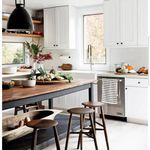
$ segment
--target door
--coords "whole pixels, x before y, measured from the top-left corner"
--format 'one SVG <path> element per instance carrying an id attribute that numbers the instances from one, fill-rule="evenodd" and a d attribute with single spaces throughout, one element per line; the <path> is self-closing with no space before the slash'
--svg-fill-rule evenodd
<path id="1" fill-rule="evenodd" d="M 140 87 L 127 87 L 125 93 L 125 107 L 126 117 L 129 118 L 133 119 L 146 120 L 147 122 L 148 118 L 148 88 Z"/>
<path id="2" fill-rule="evenodd" d="M 56 41 L 57 48 L 65 49 L 69 47 L 69 7 L 56 7 L 56 15 L 55 13 L 56 21 L 56 39 L 57 43 Z"/>
<path id="3" fill-rule="evenodd" d="M 106 48 L 109 47 L 115 47 L 119 45 L 120 38 L 119 36 L 120 32 L 120 28 L 119 26 L 120 22 L 119 17 L 120 12 L 119 11 L 119 1 L 121 0 L 107 0 L 109 1 L 104 1 L 104 45 Z"/>
<path id="4" fill-rule="evenodd" d="M 138 45 L 137 44 L 137 28 L 138 24 L 137 19 L 137 0 L 120 0 L 120 29 L 120 44 L 124 46 L 122 47 L 126 46 L 130 47 Z"/>
<path id="5" fill-rule="evenodd" d="M 56 30 L 55 15 L 55 8 L 52 8 L 48 9 L 44 9 L 44 47 L 51 48 L 52 48 L 52 49 L 56 47 Z"/>

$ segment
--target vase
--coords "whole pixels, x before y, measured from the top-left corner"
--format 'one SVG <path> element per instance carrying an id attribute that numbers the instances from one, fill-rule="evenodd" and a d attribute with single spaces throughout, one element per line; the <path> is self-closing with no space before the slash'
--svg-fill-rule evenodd
<path id="1" fill-rule="evenodd" d="M 37 71 L 40 67 L 41 68 L 44 70 L 44 66 L 43 63 L 37 63 Z"/>

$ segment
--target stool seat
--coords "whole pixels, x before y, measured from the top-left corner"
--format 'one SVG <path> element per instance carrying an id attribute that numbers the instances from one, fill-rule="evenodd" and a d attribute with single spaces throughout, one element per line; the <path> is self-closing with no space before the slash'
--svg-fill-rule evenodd
<path id="1" fill-rule="evenodd" d="M 46 129 L 57 125 L 59 123 L 57 121 L 53 120 L 44 119 L 42 120 L 38 119 L 36 120 L 32 120 L 26 123 L 28 124 L 25 124 L 29 127 L 39 129 Z"/>
<path id="2" fill-rule="evenodd" d="M 57 150 L 60 150 L 60 147 L 58 135 L 56 127 L 58 123 L 58 122 L 54 120 L 44 119 L 34 119 L 36 120 L 32 120 L 26 123 L 27 126 L 32 128 L 34 129 L 33 132 L 33 138 L 31 146 L 31 150 L 36 150 L 37 136 L 38 130 L 42 129 L 53 128 L 54 136 L 56 144 L 56 146 Z"/>
<path id="3" fill-rule="evenodd" d="M 94 102 L 90 101 L 92 102 L 83 102 L 82 105 L 89 107 L 99 107 L 105 105 L 101 102 Z"/>
<path id="4" fill-rule="evenodd" d="M 94 112 L 94 110 L 89 108 L 77 107 L 76 108 L 72 108 L 66 111 L 70 112 L 68 113 L 77 114 L 90 114 Z"/>

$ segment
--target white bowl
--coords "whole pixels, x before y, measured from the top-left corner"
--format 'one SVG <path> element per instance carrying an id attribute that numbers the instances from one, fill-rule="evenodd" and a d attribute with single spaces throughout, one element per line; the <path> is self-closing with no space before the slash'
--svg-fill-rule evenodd
<path id="1" fill-rule="evenodd" d="M 15 74 L 17 71 L 17 67 L 13 67 L 15 66 L 11 67 L 6 67 L 2 68 L 2 73 L 5 74 Z"/>
<path id="2" fill-rule="evenodd" d="M 23 87 L 34 87 L 36 84 L 36 80 L 22 80 L 22 83 Z"/>

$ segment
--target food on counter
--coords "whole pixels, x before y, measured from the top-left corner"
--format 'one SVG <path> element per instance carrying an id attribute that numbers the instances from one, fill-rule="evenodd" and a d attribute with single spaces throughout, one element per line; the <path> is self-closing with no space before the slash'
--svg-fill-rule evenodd
<path id="1" fill-rule="evenodd" d="M 2 88 L 4 89 L 8 89 L 12 88 L 15 84 L 15 82 L 13 81 L 2 81 Z"/>
<path id="2" fill-rule="evenodd" d="M 134 66 L 128 65 L 127 64 L 126 69 L 128 69 L 128 71 L 135 69 L 132 67 Z"/>
<path id="3" fill-rule="evenodd" d="M 41 68 L 38 68 L 38 70 L 40 73 L 39 77 L 38 75 L 37 77 L 37 81 L 53 81 L 68 80 L 70 82 L 72 82 L 70 81 L 74 79 L 73 78 L 71 74 L 60 73 L 55 71 L 54 69 L 49 72 L 46 72 L 43 68 L 39 67 Z"/>
<path id="4" fill-rule="evenodd" d="M 137 72 L 134 70 L 134 67 L 128 64 L 124 64 L 120 67 L 116 68 L 116 73 L 124 74 L 131 73 L 133 74 Z"/>
<path id="5" fill-rule="evenodd" d="M 143 67 L 139 68 L 140 69 L 136 72 L 140 74 L 142 73 L 145 74 L 148 74 L 148 69 L 145 68 L 147 67 Z"/>
<path id="6" fill-rule="evenodd" d="M 119 67 L 117 68 L 116 69 L 116 73 L 121 73 L 121 68 Z"/>
<path id="7" fill-rule="evenodd" d="M 27 66 L 29 65 L 27 65 L 20 66 L 20 69 L 32 69 L 32 66 L 31 65 Z"/>

